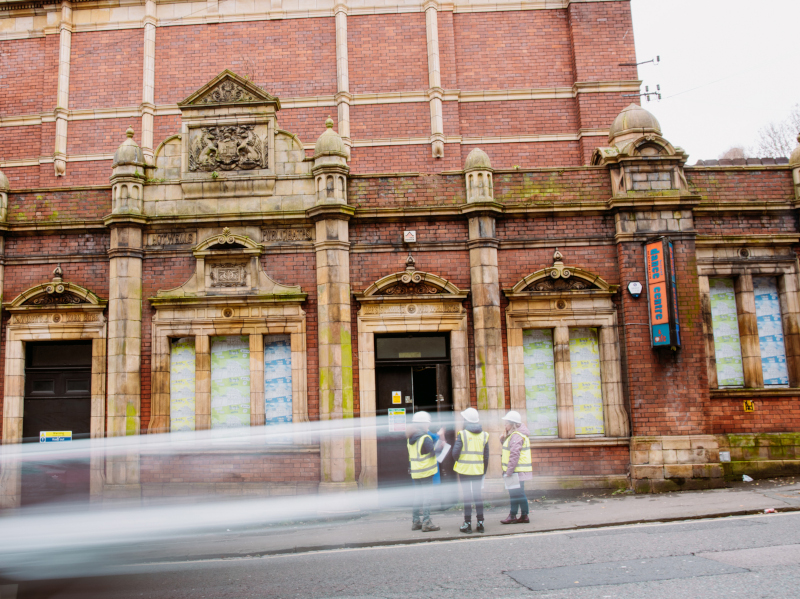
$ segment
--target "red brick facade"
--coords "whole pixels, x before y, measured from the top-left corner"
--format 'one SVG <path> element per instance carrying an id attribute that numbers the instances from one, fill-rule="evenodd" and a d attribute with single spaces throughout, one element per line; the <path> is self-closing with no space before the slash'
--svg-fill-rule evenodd
<path id="1" fill-rule="evenodd" d="M 297 136 L 310 162 L 327 116 L 341 132 L 339 101 L 349 104 L 347 203 L 355 212 L 338 215 L 349 220 L 350 293 L 359 295 L 384 276 L 402 271 L 410 251 L 419 271 L 435 274 L 470 295 L 466 301 L 469 404 L 478 406 L 471 258 L 470 220 L 479 212 L 493 217 L 497 267 L 496 307 L 500 309 L 505 407 L 512 408 L 507 291 L 532 273 L 551 267 L 558 247 L 566 264 L 591 272 L 616 290 L 611 299 L 629 438 L 795 432 L 800 430 L 800 405 L 796 396 L 766 389 L 732 393 L 710 388 L 700 268 L 712 261 L 705 253 L 709 247 L 800 250 L 800 233 L 791 168 L 784 163 L 686 166 L 672 155 L 686 182 L 664 193 L 619 192 L 612 165 L 596 159 L 595 149 L 609 144 L 609 128 L 638 84 L 635 57 L 629 1 L 573 2 L 548 10 L 437 11 L 441 90 L 431 90 L 425 11 L 347 15 L 348 90 L 338 89 L 335 15 L 156 26 L 154 106 L 152 151 L 173 135 L 186 135 L 177 104 L 228 68 L 285 102 L 277 117 L 277 128 Z M 0 167 L 9 181 L 1 292 L 6 304 L 27 289 L 51 280 L 54 267 L 60 262 L 68 280 L 108 300 L 111 268 L 112 159 L 129 125 L 134 129 L 133 141 L 143 146 L 142 113 L 145 54 L 142 28 L 72 33 L 67 106 L 57 107 L 59 35 L 48 30 L 39 37 L 0 40 L 0 54 L 9 73 L 0 89 Z M 179 456 L 142 462 L 141 483 L 318 482 L 323 475 L 320 455 L 312 451 L 258 457 L 236 456 L 229 469 L 209 468 L 205 457 Z M 266 246 L 259 262 L 264 273 L 278 284 L 299 286 L 304 295 L 308 420 L 323 419 L 320 304 L 328 291 L 317 279 L 317 250 L 309 239 L 301 245 Z M 133 253 L 142 258 L 140 433 L 156 416 L 158 371 L 153 341 L 154 296 L 185 284 L 197 269 L 191 247 L 155 249 L 146 245 Z M 628 282 L 646 280 L 642 240 L 657 235 L 674 236 L 682 342 L 676 351 L 653 350 L 646 301 L 625 291 Z M 146 213 L 132 224 L 145 232 L 197 230 L 209 238 L 225 227 L 244 229 L 255 239 L 262 227 L 314 227 L 320 218 L 305 207 L 205 211 L 205 198 L 186 200 L 177 214 Z M 631 450 L 626 437 L 610 443 L 581 440 L 534 448 L 535 476 L 624 477 L 631 473 Z M 470 213 L 464 171 L 467 156 L 478 147 L 490 157 L 494 196 Z M 359 301 L 349 295 L 354 416 L 361 414 L 364 383 L 359 372 Z M 431 97 L 441 93 L 444 157 L 432 157 Z M 67 118 L 66 174 L 55 175 L 56 118 Z M 160 185 L 175 190 L 149 168 L 136 181 L 148 193 Z M 624 224 L 672 220 L 692 220 L 685 230 L 654 223 L 629 234 Z M 8 313 L 4 312 L 0 334 L 0 372 L 5 373 Z M 402 233 L 416 230 L 417 245 L 404 245 Z M 360 473 L 362 448 L 357 438 L 353 463 Z M 744 413 L 741 403 L 754 398 L 756 411 Z M 296 182 L 310 176 L 290 173 L 283 178 Z"/>

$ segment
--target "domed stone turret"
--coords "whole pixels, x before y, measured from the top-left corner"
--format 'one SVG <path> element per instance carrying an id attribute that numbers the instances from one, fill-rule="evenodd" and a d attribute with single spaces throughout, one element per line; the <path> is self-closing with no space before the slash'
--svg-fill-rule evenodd
<path id="1" fill-rule="evenodd" d="M 624 142 L 638 138 L 647 133 L 654 134 L 660 136 L 662 135 L 661 127 L 657 119 L 650 113 L 637 104 L 632 104 L 621 111 L 612 124 L 609 133 L 609 144 L 621 147 Z"/>
<path id="2" fill-rule="evenodd" d="M 112 214 L 141 214 L 143 209 L 143 184 L 145 177 L 145 160 L 143 152 L 133 139 L 134 131 L 130 126 L 125 133 L 127 137 L 115 152 L 112 167 L 111 183 L 112 187 Z"/>
<path id="3" fill-rule="evenodd" d="M 340 156 L 347 159 L 347 153 L 345 145 L 341 137 L 337 132 L 333 130 L 333 121 L 329 116 L 326 122 L 326 130 L 318 139 L 315 145 L 314 157 L 315 159 L 322 156 Z"/>
<path id="4" fill-rule="evenodd" d="M 326 129 L 318 139 L 315 145 L 314 158 L 314 166 L 312 171 L 315 176 L 317 195 L 317 204 L 347 204 L 346 189 L 346 179 L 349 169 L 347 162 L 348 153 L 342 138 L 333 128 L 333 121 L 329 116 L 326 122 Z"/>
<path id="5" fill-rule="evenodd" d="M 789 164 L 793 166 L 800 166 L 800 135 L 797 136 L 798 145 L 793 151 L 790 156 L 789 160 Z"/>
<path id="6" fill-rule="evenodd" d="M 480 148 L 474 148 L 469 154 L 465 162 L 464 170 L 467 171 L 477 169 L 482 169 L 484 170 L 492 168 L 489 156 Z"/>
<path id="7" fill-rule="evenodd" d="M 128 165 L 145 166 L 144 154 L 141 149 L 133 139 L 134 131 L 130 126 L 126 132 L 127 137 L 115 152 L 112 167 L 116 167 L 119 165 Z"/>
<path id="8" fill-rule="evenodd" d="M 467 202 L 491 202 L 494 200 L 493 195 L 493 171 L 489 157 L 484 151 L 479 148 L 475 148 L 469 154 L 466 159 L 464 168 L 466 181 Z"/>

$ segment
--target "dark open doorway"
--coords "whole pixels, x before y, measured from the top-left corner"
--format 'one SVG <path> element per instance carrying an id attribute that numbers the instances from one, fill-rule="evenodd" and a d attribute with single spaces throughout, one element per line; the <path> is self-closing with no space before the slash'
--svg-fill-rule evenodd
<path id="1" fill-rule="evenodd" d="M 378 433 L 378 486 L 383 487 L 409 483 L 408 464 L 408 455 L 406 447 L 406 429 L 416 411 L 428 411 L 432 418 L 432 430 L 438 430 L 440 422 L 450 422 L 453 410 L 450 375 L 449 334 L 437 334 L 395 335 L 375 336 L 376 373 L 376 404 L 378 416 L 383 417 Z M 453 476 L 451 459 L 447 459 L 440 467 L 443 482 Z M 446 439 L 452 445 L 454 432 L 446 428 Z"/>

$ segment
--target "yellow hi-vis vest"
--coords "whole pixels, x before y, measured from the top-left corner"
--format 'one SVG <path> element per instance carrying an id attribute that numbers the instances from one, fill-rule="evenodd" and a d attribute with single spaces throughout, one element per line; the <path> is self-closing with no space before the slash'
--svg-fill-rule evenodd
<path id="1" fill-rule="evenodd" d="M 430 477 L 436 474 L 438 467 L 435 454 L 434 452 L 423 455 L 421 453 L 422 446 L 426 438 L 432 439 L 433 438 L 426 434 L 420 437 L 416 443 L 411 443 L 407 440 L 407 445 L 409 456 L 411 475 L 412 479 L 418 479 Z"/>
<path id="2" fill-rule="evenodd" d="M 462 449 L 458 459 L 454 466 L 454 471 L 464 475 L 484 475 L 484 463 L 483 459 L 484 449 L 489 437 L 487 432 L 473 433 L 466 430 L 459 431 L 462 443 Z"/>
<path id="3" fill-rule="evenodd" d="M 520 452 L 519 460 L 514 472 L 532 472 L 532 461 L 530 449 L 530 441 L 528 437 L 518 431 L 514 431 L 504 441 L 502 449 L 502 467 L 504 474 L 508 467 L 510 454 L 509 443 L 512 436 L 516 434 L 523 438 L 523 446 Z"/>

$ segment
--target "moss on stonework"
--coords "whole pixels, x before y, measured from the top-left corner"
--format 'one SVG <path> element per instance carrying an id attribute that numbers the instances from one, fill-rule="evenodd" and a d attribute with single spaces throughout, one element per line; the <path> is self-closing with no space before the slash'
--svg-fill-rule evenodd
<path id="1" fill-rule="evenodd" d="M 130 436 L 138 434 L 136 423 L 137 410 L 135 405 L 129 403 L 126 407 L 126 436 Z"/>

